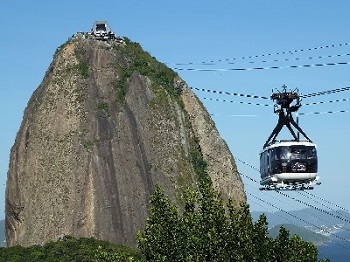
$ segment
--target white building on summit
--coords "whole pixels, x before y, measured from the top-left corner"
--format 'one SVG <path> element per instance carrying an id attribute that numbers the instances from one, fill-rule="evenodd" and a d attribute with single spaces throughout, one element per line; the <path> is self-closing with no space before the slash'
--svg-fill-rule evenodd
<path id="1" fill-rule="evenodd" d="M 89 34 L 93 36 L 97 39 L 100 40 L 106 40 L 115 39 L 116 37 L 114 32 L 112 32 L 111 28 L 108 23 L 109 22 L 103 21 L 96 21 L 93 26 L 90 33 Z"/>

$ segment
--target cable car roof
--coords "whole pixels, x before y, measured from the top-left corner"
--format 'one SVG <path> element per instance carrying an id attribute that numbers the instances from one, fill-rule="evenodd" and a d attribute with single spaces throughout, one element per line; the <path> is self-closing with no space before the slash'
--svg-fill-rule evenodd
<path id="1" fill-rule="evenodd" d="M 291 146 L 300 145 L 307 146 L 311 146 L 316 148 L 316 144 L 313 143 L 305 140 L 300 141 L 290 140 L 279 140 L 281 141 L 277 141 L 274 143 L 269 145 L 261 151 L 261 153 L 267 150 L 272 148 L 276 148 L 282 146 Z"/>

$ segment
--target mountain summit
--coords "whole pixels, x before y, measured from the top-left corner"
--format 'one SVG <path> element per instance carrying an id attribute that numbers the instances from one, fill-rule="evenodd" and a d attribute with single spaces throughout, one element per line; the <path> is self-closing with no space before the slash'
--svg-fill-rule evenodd
<path id="1" fill-rule="evenodd" d="M 11 151 L 6 190 L 6 233 L 8 246 L 42 244 L 51 240 L 56 240 L 65 235 L 95 237 L 99 239 L 131 246 L 136 246 L 136 232 L 144 227 L 148 215 L 149 198 L 158 183 L 177 205 L 181 206 L 183 193 L 188 186 L 195 186 L 205 167 L 215 186 L 224 199 L 233 198 L 238 203 L 246 200 L 242 182 L 230 151 L 218 132 L 208 113 L 195 95 L 175 73 L 142 50 L 141 46 L 125 38 L 111 41 L 100 41 L 77 34 L 58 48 L 41 84 L 34 92 L 25 110 L 23 120 Z"/>

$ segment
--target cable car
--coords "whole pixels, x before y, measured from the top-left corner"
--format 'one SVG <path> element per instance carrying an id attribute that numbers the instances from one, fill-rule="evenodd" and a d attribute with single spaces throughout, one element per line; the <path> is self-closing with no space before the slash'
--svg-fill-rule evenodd
<path id="1" fill-rule="evenodd" d="M 317 173 L 318 169 L 318 163 L 316 145 L 309 138 L 294 120 L 292 116 L 292 112 L 296 112 L 301 106 L 299 96 L 297 92 L 287 92 L 284 84 L 284 92 L 273 93 L 271 97 L 276 102 L 275 107 L 275 112 L 280 116 L 277 124 L 270 136 L 264 145 L 263 149 L 260 153 L 260 169 L 262 190 L 291 189 L 313 189 L 313 185 L 319 185 L 319 177 Z M 284 126 L 288 128 L 294 139 L 290 140 L 276 140 L 276 137 Z M 307 140 L 299 140 L 300 132 Z M 296 104 L 291 106 L 291 103 L 296 99 Z M 298 135 L 293 129 L 293 126 L 298 131 Z"/>
<path id="2" fill-rule="evenodd" d="M 270 145 L 262 150 L 260 154 L 260 161 L 261 185 L 277 185 L 289 187 L 301 186 L 318 180 L 317 171 L 317 155 L 316 144 L 306 141 L 278 141 L 278 142 Z"/>

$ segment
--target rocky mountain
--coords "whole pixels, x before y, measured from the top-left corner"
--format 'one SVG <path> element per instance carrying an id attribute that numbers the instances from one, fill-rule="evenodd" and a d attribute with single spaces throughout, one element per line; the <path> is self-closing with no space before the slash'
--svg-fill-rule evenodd
<path id="1" fill-rule="evenodd" d="M 205 167 L 215 187 L 225 199 L 232 198 L 238 203 L 246 200 L 242 182 L 230 151 L 218 132 L 208 113 L 195 95 L 178 75 L 142 50 L 141 46 L 126 39 L 115 41 L 99 41 L 78 34 L 58 48 L 41 84 L 34 92 L 25 110 L 23 120 L 11 151 L 6 190 L 6 233 L 9 246 L 41 244 L 51 240 L 56 240 L 65 235 L 82 236 L 92 236 L 102 240 L 132 246 L 136 245 L 136 232 L 144 227 L 148 215 L 149 197 L 158 183 L 177 205 L 181 206 L 183 193 L 188 186 L 195 186 Z"/>

